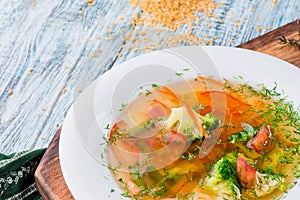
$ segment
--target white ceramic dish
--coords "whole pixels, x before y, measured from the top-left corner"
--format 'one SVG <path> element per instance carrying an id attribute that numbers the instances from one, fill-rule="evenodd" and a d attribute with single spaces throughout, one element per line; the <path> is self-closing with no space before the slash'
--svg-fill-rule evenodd
<path id="1" fill-rule="evenodd" d="M 294 66 L 279 59 L 263 54 L 252 51 L 242 49 L 225 47 L 183 47 L 151 53 L 141 56 L 126 62 L 114 68 L 96 80 L 83 92 L 70 109 L 64 123 L 60 138 L 59 152 L 61 168 L 66 182 L 75 199 L 126 199 L 120 195 L 122 192 L 116 184 L 109 171 L 105 166 L 105 159 L 102 159 L 100 155 L 104 148 L 102 135 L 105 131 L 106 124 L 111 124 L 123 101 L 130 102 L 137 91 L 131 92 L 141 85 L 149 84 L 152 82 L 163 84 L 185 78 L 193 78 L 200 70 L 196 67 L 201 65 L 200 74 L 207 76 L 212 75 L 216 77 L 221 77 L 230 80 L 235 76 L 241 76 L 252 85 L 264 83 L 268 88 L 274 86 L 274 82 L 277 82 L 279 91 L 283 89 L 296 106 L 300 106 L 300 97 L 298 93 L 300 82 L 300 70 Z M 300 188 L 297 186 L 286 195 L 288 200 L 299 199 L 300 193 Z M 176 76 L 175 73 L 180 72 L 181 74 L 183 68 L 187 68 L 192 69 L 185 72 L 183 76 Z"/>

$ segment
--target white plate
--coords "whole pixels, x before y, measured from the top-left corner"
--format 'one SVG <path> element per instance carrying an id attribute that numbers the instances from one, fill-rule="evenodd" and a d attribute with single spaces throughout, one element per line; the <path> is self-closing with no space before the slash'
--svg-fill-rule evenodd
<path id="1" fill-rule="evenodd" d="M 100 133 L 104 131 L 105 124 L 110 123 L 115 116 L 103 111 L 104 109 L 113 110 L 117 109 L 116 105 L 121 105 L 124 98 L 128 93 L 127 88 L 130 88 L 130 93 L 134 86 L 130 83 L 133 77 L 127 77 L 123 75 L 135 69 L 136 77 L 141 77 L 150 83 L 152 77 L 147 75 L 153 73 L 150 69 L 154 70 L 155 74 L 155 82 L 166 84 L 171 78 L 173 82 L 183 77 L 177 76 L 165 78 L 165 74 L 157 70 L 167 66 L 166 70 L 171 68 L 174 72 L 178 72 L 184 68 L 192 68 L 183 75 L 189 77 L 194 76 L 199 71 L 198 66 L 206 66 L 200 70 L 202 75 L 207 75 L 220 76 L 227 79 L 232 80 L 234 76 L 241 76 L 252 85 L 264 83 L 267 87 L 273 87 L 275 82 L 277 82 L 279 91 L 283 89 L 296 106 L 300 105 L 299 87 L 300 83 L 300 70 L 294 66 L 284 61 L 267 55 L 252 51 L 242 49 L 226 47 L 183 47 L 155 52 L 141 56 L 126 62 L 114 68 L 100 77 L 95 81 L 83 92 L 70 109 L 64 122 L 60 138 L 59 150 L 60 162 L 64 178 L 71 192 L 76 199 L 126 199 L 120 196 L 122 192 L 117 186 L 108 169 L 103 165 L 104 163 L 100 156 L 103 146 L 98 145 L 104 141 Z M 300 194 L 300 190 L 297 185 L 287 196 L 287 200 L 299 199 Z M 83 136 L 78 133 L 84 130 L 88 132 L 87 136 Z M 107 98 L 114 98 L 114 103 L 107 101 Z M 124 83 L 118 85 L 121 78 Z M 149 68 L 150 71 L 143 75 Z M 143 71 L 137 71 L 142 67 Z"/>

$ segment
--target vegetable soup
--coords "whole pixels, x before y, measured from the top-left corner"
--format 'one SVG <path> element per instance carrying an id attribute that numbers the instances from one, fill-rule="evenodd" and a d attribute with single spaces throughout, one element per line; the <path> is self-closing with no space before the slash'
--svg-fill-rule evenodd
<path id="1" fill-rule="evenodd" d="M 148 89 L 135 100 L 127 106 L 123 105 L 120 114 L 110 130 L 107 147 L 107 153 L 111 170 L 119 185 L 124 191 L 123 196 L 135 199 L 255 199 L 278 199 L 295 184 L 299 174 L 299 136 L 300 122 L 298 113 L 292 104 L 276 92 L 276 86 L 272 90 L 260 85 L 259 90 L 246 84 L 237 84 L 226 81 L 220 82 L 213 79 L 200 76 L 184 83 L 174 83 L 167 87 L 152 84 L 152 90 Z"/>

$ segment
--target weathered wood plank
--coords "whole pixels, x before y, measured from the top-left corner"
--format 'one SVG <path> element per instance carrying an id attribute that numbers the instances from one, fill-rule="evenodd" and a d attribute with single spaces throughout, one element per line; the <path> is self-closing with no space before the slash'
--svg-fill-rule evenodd
<path id="1" fill-rule="evenodd" d="M 119 13 L 124 12 L 124 23 L 127 23 L 129 19 L 126 12 L 131 10 L 123 6 L 116 6 L 117 1 L 102 1 L 94 6 L 89 6 L 83 1 L 53 1 L 39 7 L 39 1 L 33 8 L 30 1 L 24 1 L 19 5 L 11 5 L 16 8 L 21 7 L 27 7 L 16 21 L 21 21 L 23 17 L 25 22 L 18 24 L 12 23 L 10 29 L 15 30 L 21 28 L 20 34 L 16 33 L 9 42 L 2 38 L 8 38 L 9 31 L 0 32 L 1 44 L 12 45 L 8 48 L 4 46 L 0 47 L 0 52 L 11 52 L 11 56 L 0 58 L 1 69 L 0 74 L 1 79 L 0 114 L 0 151 L 4 153 L 47 146 L 54 134 L 58 124 L 62 123 L 66 112 L 78 94 L 77 89 L 83 88 L 102 73 L 110 68 L 122 44 L 121 33 L 115 35 L 116 39 L 107 41 L 103 39 L 109 35 L 107 27 L 111 25 L 111 19 L 118 19 Z M 42 8 L 47 8 L 47 12 L 41 18 L 39 24 L 28 15 L 38 17 Z M 7 90 L 13 90 L 14 94 L 8 95 Z M 108 50 L 97 54 L 100 48 Z M 66 93 L 61 92 L 64 88 L 68 89 Z M 129 28 L 119 24 L 119 28 Z M 31 67 L 35 69 L 28 75 Z M 79 10 L 83 10 L 83 15 L 79 14 Z M 116 12 L 107 12 L 112 9 Z M 8 6 L 13 3 L 7 2 Z"/>

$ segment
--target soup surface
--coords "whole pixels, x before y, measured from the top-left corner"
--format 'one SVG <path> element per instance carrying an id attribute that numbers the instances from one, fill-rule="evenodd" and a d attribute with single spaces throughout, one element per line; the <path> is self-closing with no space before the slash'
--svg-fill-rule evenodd
<path id="1" fill-rule="evenodd" d="M 262 86 L 257 90 L 246 84 L 234 84 L 227 81 L 219 82 L 213 79 L 200 76 L 192 80 L 182 83 L 173 84 L 167 87 L 153 84 L 151 90 L 145 89 L 134 102 L 128 105 L 122 105 L 119 116 L 110 130 L 107 147 L 109 166 L 120 187 L 125 191 L 122 195 L 134 199 L 275 199 L 279 198 L 296 183 L 296 177 L 299 177 L 299 115 L 290 102 L 288 102 L 276 92 L 276 87 L 270 90 Z"/>

